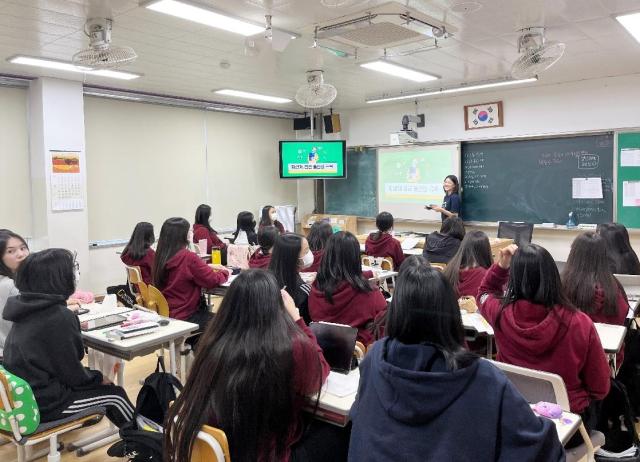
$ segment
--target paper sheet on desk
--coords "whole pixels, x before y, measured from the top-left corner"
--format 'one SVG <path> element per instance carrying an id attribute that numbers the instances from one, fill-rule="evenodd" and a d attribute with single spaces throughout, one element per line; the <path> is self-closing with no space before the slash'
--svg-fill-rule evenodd
<path id="1" fill-rule="evenodd" d="M 418 244 L 419 240 L 418 238 L 412 237 L 406 237 L 401 244 L 401 249 L 406 250 L 412 249 Z"/>
<path id="2" fill-rule="evenodd" d="M 338 397 L 344 397 L 357 392 L 359 381 L 359 373 L 342 374 L 331 371 L 327 379 L 325 390 L 330 393 Z"/>
<path id="3" fill-rule="evenodd" d="M 230 275 L 228 280 L 224 283 L 220 285 L 223 287 L 229 287 L 231 284 L 235 279 L 238 275 L 237 274 L 235 275 Z"/>
<path id="4" fill-rule="evenodd" d="M 474 313 L 468 313 L 462 309 L 461 311 L 463 321 L 463 325 L 473 327 L 479 333 L 486 333 L 490 335 L 494 335 L 493 329 L 489 323 L 478 312 Z"/>

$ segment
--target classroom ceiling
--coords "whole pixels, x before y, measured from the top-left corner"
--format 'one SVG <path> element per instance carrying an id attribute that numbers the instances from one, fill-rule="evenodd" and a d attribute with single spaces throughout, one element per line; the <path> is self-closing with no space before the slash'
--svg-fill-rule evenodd
<path id="1" fill-rule="evenodd" d="M 532 26 L 546 26 L 546 39 L 566 42 L 565 55 L 556 65 L 540 76 L 540 82 L 533 85 L 629 74 L 640 72 L 640 45 L 614 19 L 615 14 L 640 11 L 640 0 L 479 0 L 474 2 L 438 0 L 398 0 L 400 4 L 443 23 L 456 32 L 451 37 L 439 41 L 439 48 L 396 58 L 395 62 L 442 77 L 438 81 L 419 84 L 364 69 L 358 65 L 383 55 L 382 49 L 358 50 L 358 59 L 337 57 L 322 49 L 312 49 L 314 26 L 339 22 L 339 18 L 379 7 L 388 1 L 351 0 L 352 7 L 328 8 L 319 0 L 198 0 L 203 4 L 261 24 L 267 11 L 272 13 L 274 27 L 301 34 L 281 53 L 264 46 L 256 56 L 248 56 L 245 50 L 245 37 L 165 15 L 140 6 L 137 0 L 0 0 L 0 73 L 30 76 L 46 75 L 83 80 L 83 75 L 34 68 L 8 63 L 6 58 L 18 54 L 69 60 L 75 52 L 89 45 L 82 28 L 86 18 L 103 12 L 114 19 L 113 44 L 132 46 L 139 55 L 137 61 L 122 69 L 145 74 L 132 82 L 89 76 L 84 77 L 86 83 L 117 88 L 289 110 L 303 110 L 295 103 L 280 105 L 240 100 L 211 93 L 216 89 L 229 88 L 293 99 L 297 88 L 305 82 L 305 70 L 321 68 L 325 71 L 325 81 L 336 86 L 339 94 L 332 107 L 339 109 L 364 107 L 366 98 L 426 88 L 437 88 L 502 78 L 508 75 L 511 64 L 518 56 L 516 43 L 519 29 Z M 353 49 L 325 39 L 320 44 L 353 53 Z M 427 39 L 404 50 L 433 43 Z M 463 13 L 463 7 L 480 7 L 474 12 Z M 225 61 L 231 66 L 223 68 L 220 61 Z"/>

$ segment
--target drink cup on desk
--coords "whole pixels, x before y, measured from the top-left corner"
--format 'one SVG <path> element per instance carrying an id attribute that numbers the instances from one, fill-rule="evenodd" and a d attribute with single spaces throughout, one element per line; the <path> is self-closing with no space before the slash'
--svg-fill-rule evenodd
<path id="1" fill-rule="evenodd" d="M 201 239 L 198 241 L 199 253 L 201 255 L 205 255 L 207 252 L 207 240 L 205 239 Z"/>

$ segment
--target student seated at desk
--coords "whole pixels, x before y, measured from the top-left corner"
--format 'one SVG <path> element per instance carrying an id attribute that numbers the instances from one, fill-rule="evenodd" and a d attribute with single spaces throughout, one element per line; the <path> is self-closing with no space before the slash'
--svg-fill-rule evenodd
<path id="1" fill-rule="evenodd" d="M 28 246 L 25 240 L 17 234 L 7 229 L 1 229 L 0 232 L 0 358 L 2 357 L 5 340 L 11 328 L 12 323 L 2 317 L 7 300 L 11 297 L 19 294 L 14 281 L 18 269 L 22 263 L 29 254 Z"/>
<path id="2" fill-rule="evenodd" d="M 585 232 L 574 239 L 570 252 L 562 273 L 562 280 L 564 291 L 569 301 L 576 307 L 588 315 L 594 322 L 624 326 L 629 309 L 627 297 L 622 287 L 611 271 L 608 260 L 605 242 L 601 236 L 593 232 Z M 617 357 L 618 365 L 622 364 L 624 353 L 622 348 Z"/>
<path id="3" fill-rule="evenodd" d="M 186 248 L 189 244 L 188 236 L 190 227 L 188 221 L 183 218 L 169 218 L 163 224 L 158 242 L 155 264 L 153 274 L 154 284 L 162 293 L 166 299 L 170 310 L 170 317 L 198 324 L 202 332 L 213 315 L 208 311 L 201 292 L 203 288 L 212 289 L 227 281 L 229 276 L 229 270 L 222 265 L 208 265 L 197 255 Z"/>
<path id="4" fill-rule="evenodd" d="M 370 256 L 375 257 L 390 257 L 393 261 L 393 265 L 394 269 L 399 268 L 404 260 L 404 254 L 400 243 L 392 234 L 393 230 L 394 220 L 393 216 L 387 212 L 381 212 L 376 217 L 376 225 L 378 231 L 370 234 L 367 238 L 365 244 L 365 253 Z"/>
<path id="5" fill-rule="evenodd" d="M 259 229 L 257 236 L 259 247 L 251 256 L 249 260 L 249 267 L 253 268 L 268 269 L 272 256 L 272 250 L 279 233 L 278 229 L 273 226 L 266 226 Z"/>
<path id="6" fill-rule="evenodd" d="M 534 415 L 529 405 L 505 376 L 495 366 L 464 349 L 464 333 L 456 295 L 442 273 L 430 267 L 423 257 L 411 256 L 405 260 L 396 281 L 396 289 L 387 316 L 387 336 L 373 344 L 360 365 L 360 383 L 356 400 L 351 409 L 352 428 L 349 451 L 349 462 L 374 461 L 378 462 L 419 461 L 559 461 L 565 458 L 553 422 Z"/>
<path id="7" fill-rule="evenodd" d="M 333 233 L 333 228 L 327 221 L 321 220 L 315 222 L 311 227 L 307 239 L 314 258 L 313 264 L 305 271 L 312 272 L 317 272 L 319 269 L 327 242 Z"/>
<path id="8" fill-rule="evenodd" d="M 212 228 L 210 223 L 211 219 L 211 206 L 204 204 L 200 204 L 196 210 L 193 228 L 193 241 L 196 245 L 201 240 L 205 239 L 207 242 L 207 248 L 206 253 L 210 254 L 214 247 L 219 248 L 223 254 L 226 248 L 226 243 L 219 238 L 217 232 Z"/>
<path id="9" fill-rule="evenodd" d="M 41 423 L 65 418 L 91 407 L 104 407 L 108 418 L 119 427 L 133 418 L 134 409 L 124 389 L 103 378 L 101 372 L 83 367 L 84 348 L 78 317 L 66 306 L 66 301 L 75 290 L 74 273 L 74 256 L 70 251 L 63 249 L 49 249 L 30 255 L 21 265 L 16 278 L 16 284 L 22 295 L 9 298 L 3 317 L 14 322 L 4 347 L 4 368 L 27 381 L 33 390 L 41 416 Z"/>
<path id="10" fill-rule="evenodd" d="M 269 270 L 274 274 L 281 288 L 285 289 L 293 299 L 295 304 L 300 310 L 300 312 L 305 322 L 310 322 L 308 307 L 308 297 L 310 290 L 310 285 L 305 283 L 300 276 L 299 272 L 305 269 L 313 263 L 313 255 L 310 250 L 307 240 L 303 236 L 292 233 L 286 233 L 276 238 L 271 259 L 269 266 Z"/>
<path id="11" fill-rule="evenodd" d="M 255 231 L 256 222 L 255 222 L 253 213 L 246 211 L 238 213 L 237 220 L 237 228 L 233 235 L 231 242 L 236 245 L 257 245 L 257 235 Z"/>
<path id="12" fill-rule="evenodd" d="M 322 321 L 345 324 L 358 329 L 357 339 L 366 346 L 373 342 L 374 338 L 372 331 L 374 320 L 384 315 L 387 305 L 385 298 L 377 288 L 372 288 L 368 279 L 374 275 L 369 271 L 363 272 L 360 257 L 360 247 L 357 238 L 349 232 L 342 231 L 332 235 L 327 244 L 320 268 L 309 295 L 309 310 L 312 321 Z"/>
<path id="13" fill-rule="evenodd" d="M 499 261 L 488 270 L 479 290 L 480 312 L 493 327 L 498 348 L 497 360 L 515 365 L 557 374 L 562 377 L 567 388 L 571 412 L 581 414 L 587 430 L 594 428 L 597 417 L 597 401 L 602 399 L 608 394 L 610 386 L 610 372 L 604 351 L 593 323 L 589 317 L 572 306 L 563 291 L 559 273 L 552 257 L 545 249 L 535 244 L 528 244 L 519 248 L 513 244 L 500 251 Z M 503 292 L 504 283 L 508 288 Z"/>
<path id="14" fill-rule="evenodd" d="M 172 462 L 188 462 L 191 445 L 203 423 L 222 429 L 227 436 L 232 461 L 345 461 L 348 436 L 344 437 L 344 429 L 314 420 L 306 430 L 302 412 L 306 396 L 317 393 L 328 376 L 329 367 L 313 333 L 304 323 L 292 299 L 270 272 L 262 270 L 248 270 L 242 272 L 232 283 L 214 319 L 202 336 L 200 349 L 183 391 L 170 409 L 165 436 L 165 460 Z"/>
<path id="15" fill-rule="evenodd" d="M 423 255 L 430 263 L 442 263 L 447 264 L 459 249 L 461 242 L 465 235 L 465 228 L 462 219 L 455 216 L 446 219 L 442 224 L 439 232 L 433 232 L 427 235 L 423 251 Z"/>
<path id="16" fill-rule="evenodd" d="M 267 205 L 262 208 L 261 213 L 261 219 L 260 219 L 258 231 L 264 227 L 269 226 L 275 226 L 281 235 L 285 233 L 284 226 L 277 219 L 277 213 L 276 208 L 270 205 Z"/>
<path id="17" fill-rule="evenodd" d="M 451 259 L 443 273 L 457 293 L 458 297 L 465 296 L 471 296 L 475 297 L 486 272 L 493 262 L 491 249 L 489 240 L 486 234 L 482 231 L 474 230 L 466 234 L 461 243 L 460 247 L 452 259 Z"/>
<path id="18" fill-rule="evenodd" d="M 611 270 L 614 274 L 625 274 L 640 275 L 640 262 L 637 255 L 631 246 L 628 231 L 624 225 L 616 223 L 607 223 L 597 225 L 597 233 L 603 237 L 606 244 Z"/>
<path id="19" fill-rule="evenodd" d="M 120 258 L 123 263 L 128 266 L 139 266 L 142 279 L 146 285 L 152 284 L 152 270 L 155 258 L 155 252 L 151 247 L 155 241 L 154 229 L 152 224 L 147 222 L 140 222 L 135 227 L 128 243 L 123 250 Z"/>

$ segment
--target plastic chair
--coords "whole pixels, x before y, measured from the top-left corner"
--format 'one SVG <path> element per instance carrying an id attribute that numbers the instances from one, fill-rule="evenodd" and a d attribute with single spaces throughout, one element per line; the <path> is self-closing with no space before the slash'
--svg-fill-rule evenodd
<path id="1" fill-rule="evenodd" d="M 193 444 L 190 462 L 231 462 L 228 440 L 225 433 L 221 430 L 204 424 L 196 437 Z"/>
<path id="2" fill-rule="evenodd" d="M 441 272 L 443 272 L 446 268 L 447 265 L 443 263 L 430 263 L 431 267 Z"/>
<path id="3" fill-rule="evenodd" d="M 127 273 L 127 278 L 129 289 L 132 294 L 140 294 L 136 298 L 136 302 L 144 307 L 149 299 L 148 286 L 142 279 L 140 268 L 137 266 L 127 266 L 125 265 Z M 133 290 L 133 285 L 135 285 L 137 290 Z M 140 300 L 137 299 L 140 297 Z"/>
<path id="4" fill-rule="evenodd" d="M 157 312 L 160 316 L 169 317 L 170 312 L 168 303 L 166 299 L 159 289 L 152 285 L 148 285 L 148 300 L 145 306 L 149 309 Z"/>
<path id="5" fill-rule="evenodd" d="M 490 361 L 497 367 L 501 369 L 512 383 L 529 403 L 536 403 L 542 401 L 558 404 L 565 412 L 570 412 L 570 405 L 566 387 L 563 380 L 559 375 L 494 361 Z M 595 451 L 605 444 L 605 436 L 598 431 L 587 432 L 586 428 L 582 422 L 578 430 L 582 435 L 584 443 L 576 447 L 566 450 L 567 462 L 588 461 L 593 461 Z"/>
<path id="6" fill-rule="evenodd" d="M 105 409 L 101 407 L 95 407 L 59 420 L 39 424 L 33 433 L 23 435 L 25 428 L 20 425 L 20 413 L 17 419 L 12 413 L 9 419 L 11 431 L 0 430 L 0 435 L 10 440 L 17 447 L 18 462 L 27 462 L 43 457 L 47 454 L 47 462 L 59 462 L 61 458 L 58 445 L 58 436 L 76 429 L 95 424 L 105 415 Z M 35 404 L 35 398 L 30 388 L 26 387 L 18 387 L 14 390 L 3 372 L 0 372 L 0 396 L 2 408 L 6 413 L 11 413 L 21 408 L 13 398 L 14 391 L 25 401 L 27 392 Z M 48 440 L 49 448 L 33 454 L 28 454 L 28 449 L 32 446 Z"/>
<path id="7" fill-rule="evenodd" d="M 362 265 L 367 266 L 374 268 L 379 268 L 384 271 L 394 271 L 394 265 L 392 257 L 375 257 L 364 255 L 361 258 Z M 386 291 L 390 291 L 389 290 L 386 278 L 382 283 L 382 285 Z M 391 279 L 393 285 L 395 288 L 395 276 L 393 276 L 389 279 Z"/>
<path id="8" fill-rule="evenodd" d="M 523 243 L 531 243 L 534 223 L 516 222 L 507 222 L 501 221 L 498 225 L 497 238 L 506 238 L 513 239 L 514 243 L 519 246 Z"/>
<path id="9" fill-rule="evenodd" d="M 358 341 L 357 340 L 355 346 L 354 351 L 354 355 L 358 361 L 360 361 L 365 358 L 364 357 L 367 351 L 367 349 L 362 342 Z"/>

